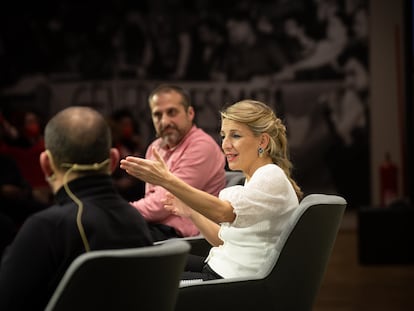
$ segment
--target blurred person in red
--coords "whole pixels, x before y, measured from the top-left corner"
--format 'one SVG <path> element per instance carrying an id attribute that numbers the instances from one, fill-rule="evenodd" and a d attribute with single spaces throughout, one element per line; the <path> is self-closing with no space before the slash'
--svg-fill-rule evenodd
<path id="1" fill-rule="evenodd" d="M 46 206 L 34 199 L 31 186 L 23 176 L 16 162 L 11 155 L 0 152 L 1 173 L 0 176 L 0 221 L 1 225 L 0 232 L 0 257 L 7 246 L 13 239 L 15 235 L 26 218 L 32 214 L 45 208 Z M 0 149 L 9 149 L 6 141 L 17 135 L 17 131 L 0 112 Z"/>
<path id="2" fill-rule="evenodd" d="M 121 108 L 113 112 L 110 117 L 110 121 L 113 138 L 113 147 L 118 149 L 121 159 L 129 155 L 138 156 L 142 156 L 143 152 L 141 140 L 138 126 L 131 111 L 125 108 Z M 112 175 L 115 186 L 120 193 L 126 200 L 133 201 L 143 197 L 145 184 L 140 180 L 133 177 L 128 174 L 118 166 Z"/>
<path id="3" fill-rule="evenodd" d="M 24 179 L 28 182 L 32 189 L 34 199 L 40 203 L 47 204 L 51 203 L 51 192 L 41 170 L 38 159 L 41 152 L 45 151 L 44 139 L 42 133 L 43 126 L 39 114 L 32 110 L 14 111 L 10 117 L 10 123 L 3 119 L 3 127 L 5 136 L 4 141 L 0 146 L 0 153 L 7 155 L 14 159 Z"/>

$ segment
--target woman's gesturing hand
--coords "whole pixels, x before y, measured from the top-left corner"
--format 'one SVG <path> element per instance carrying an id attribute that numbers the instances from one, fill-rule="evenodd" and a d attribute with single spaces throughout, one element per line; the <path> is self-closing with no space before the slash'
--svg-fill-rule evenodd
<path id="1" fill-rule="evenodd" d="M 168 167 L 154 147 L 153 152 L 156 160 L 151 160 L 130 156 L 128 156 L 120 161 L 120 168 L 125 170 L 130 175 L 149 183 L 157 185 L 161 185 L 166 182 L 170 173 Z"/>
<path id="2" fill-rule="evenodd" d="M 166 196 L 163 200 L 162 198 L 162 203 L 164 204 L 164 208 L 169 211 L 173 214 L 179 216 L 190 218 L 193 211 L 190 207 L 183 202 L 177 198 L 172 194 L 168 192 L 167 191 Z"/>

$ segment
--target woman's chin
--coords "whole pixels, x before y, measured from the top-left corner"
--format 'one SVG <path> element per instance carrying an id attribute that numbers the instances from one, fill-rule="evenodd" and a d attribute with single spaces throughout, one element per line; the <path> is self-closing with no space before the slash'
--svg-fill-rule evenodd
<path id="1" fill-rule="evenodd" d="M 234 171 L 235 170 L 239 170 L 239 168 L 235 164 L 230 162 L 229 164 L 228 162 L 228 166 L 230 170 Z"/>

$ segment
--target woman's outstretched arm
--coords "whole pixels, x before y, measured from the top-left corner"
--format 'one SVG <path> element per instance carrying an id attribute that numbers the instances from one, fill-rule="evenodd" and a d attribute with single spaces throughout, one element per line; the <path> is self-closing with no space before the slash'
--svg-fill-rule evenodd
<path id="1" fill-rule="evenodd" d="M 120 166 L 123 169 L 129 174 L 148 183 L 155 184 L 163 187 L 193 209 L 204 216 L 216 223 L 231 222 L 236 218 L 230 202 L 221 200 L 215 196 L 195 188 L 189 185 L 171 173 L 163 160 L 155 149 L 153 150 L 156 161 L 135 157 L 129 156 L 122 160 Z"/>

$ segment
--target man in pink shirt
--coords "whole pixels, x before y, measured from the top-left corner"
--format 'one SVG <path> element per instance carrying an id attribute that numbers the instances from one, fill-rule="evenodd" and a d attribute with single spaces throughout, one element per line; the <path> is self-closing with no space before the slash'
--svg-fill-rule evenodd
<path id="1" fill-rule="evenodd" d="M 167 164 L 171 172 L 192 186 L 217 196 L 220 190 L 225 187 L 225 158 L 219 146 L 212 137 L 199 128 L 193 123 L 195 112 L 188 95 L 182 88 L 174 85 L 160 85 L 149 95 L 149 103 L 153 122 L 158 138 L 148 146 L 145 158 L 154 159 L 152 150 L 155 148 Z M 145 196 L 141 199 L 131 203 L 143 216 L 149 224 L 155 241 L 176 237 L 182 237 L 198 235 L 199 231 L 189 219 L 174 215 L 165 209 L 161 200 L 165 197 L 166 189 L 150 184 L 145 184 Z"/>

